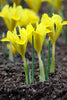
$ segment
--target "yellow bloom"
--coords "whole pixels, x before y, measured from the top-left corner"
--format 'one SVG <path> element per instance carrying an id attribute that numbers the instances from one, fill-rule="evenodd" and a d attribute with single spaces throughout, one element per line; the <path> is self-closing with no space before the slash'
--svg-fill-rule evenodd
<path id="1" fill-rule="evenodd" d="M 27 9 L 22 9 L 22 12 L 20 14 L 21 19 L 17 22 L 17 25 L 25 26 L 30 23 L 33 24 L 34 24 L 39 21 L 39 17 L 37 15 L 33 10 Z"/>
<path id="2" fill-rule="evenodd" d="M 11 0 L 17 5 L 19 5 L 21 1 L 22 0 Z"/>
<path id="3" fill-rule="evenodd" d="M 11 42 L 14 47 L 21 56 L 24 56 L 25 54 L 27 43 L 27 32 L 23 27 L 22 30 L 19 26 L 19 35 L 17 35 L 16 27 L 13 32 L 9 31 L 7 33 L 7 37 L 1 40 L 2 41 L 6 41 Z"/>
<path id="4" fill-rule="evenodd" d="M 31 43 L 32 45 L 32 34 L 34 31 L 34 29 L 32 25 L 30 24 L 29 23 L 26 27 L 27 33 L 27 37 L 28 39 Z"/>
<path id="5" fill-rule="evenodd" d="M 46 36 L 46 34 L 50 32 L 48 28 L 47 30 L 46 28 L 43 24 L 39 23 L 41 24 L 37 24 L 37 26 L 36 31 L 30 23 L 27 27 L 28 35 L 29 42 L 30 41 L 32 44 L 32 34 L 34 37 L 34 47 L 38 54 L 39 54 L 42 48 L 43 43 L 44 39 Z M 30 32 L 30 30 L 31 30 L 31 31 Z"/>
<path id="6" fill-rule="evenodd" d="M 40 8 L 41 4 L 41 0 L 25 0 L 29 7 L 35 11 L 38 12 Z"/>
<path id="7" fill-rule="evenodd" d="M 39 61 L 40 73 L 39 77 L 40 81 L 41 82 L 45 81 L 44 69 L 43 64 L 41 58 L 40 52 L 42 48 L 43 42 L 47 32 L 48 34 L 50 32 L 48 28 L 47 30 L 46 28 L 41 22 L 39 25 L 38 23 L 35 30 L 31 24 L 27 25 L 26 29 L 28 34 L 27 35 L 28 39 L 31 43 L 32 45 L 32 34 L 34 38 L 34 47 L 38 54 Z"/>
<path id="8" fill-rule="evenodd" d="M 57 15 L 58 14 L 53 14 L 52 18 L 51 16 L 50 18 L 47 14 L 43 14 L 41 21 L 43 24 L 44 25 L 48 28 L 46 29 L 49 29 L 51 32 L 47 35 L 49 35 L 52 42 L 54 43 L 56 41 L 60 34 L 62 30 L 63 25 L 67 25 L 67 21 L 63 21 L 62 23 L 62 19 L 61 16 Z"/>
<path id="9" fill-rule="evenodd" d="M 41 0 L 43 3 L 43 1 L 47 1 L 52 7 L 58 11 L 60 10 L 62 3 L 63 0 Z"/>
<path id="10" fill-rule="evenodd" d="M 13 7 L 9 7 L 9 5 L 6 5 L 2 10 L 0 13 L 0 17 L 2 17 L 3 18 L 8 29 L 12 31 L 13 30 L 15 26 L 22 25 L 20 26 L 25 26 L 30 23 L 34 25 L 35 23 L 39 21 L 39 18 L 35 12 L 29 9 L 24 9 L 20 6 L 17 6 L 17 8 L 14 2 Z"/>
<path id="11" fill-rule="evenodd" d="M 2 17 L 3 18 L 8 29 L 12 31 L 16 25 L 16 23 L 20 18 L 19 10 L 20 11 L 22 9 L 21 6 L 17 6 L 17 8 L 15 4 L 13 4 L 13 8 L 11 7 L 9 7 L 9 5 L 4 6 L 4 7 L 0 13 L 0 17 Z"/>
<path id="12" fill-rule="evenodd" d="M 16 54 L 16 50 L 14 46 L 12 44 L 12 52 L 14 56 Z M 10 48 L 10 44 L 8 42 L 7 47 L 9 50 Z"/>

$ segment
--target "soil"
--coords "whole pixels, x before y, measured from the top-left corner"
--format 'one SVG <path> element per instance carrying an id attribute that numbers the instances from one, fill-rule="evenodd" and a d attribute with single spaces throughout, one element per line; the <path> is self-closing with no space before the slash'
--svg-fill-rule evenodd
<path id="1" fill-rule="evenodd" d="M 56 52 L 55 56 L 56 60 L 55 65 L 55 73 L 51 73 L 51 75 L 49 72 L 49 80 L 47 81 L 42 82 L 44 83 L 40 82 L 39 81 L 39 76 L 38 78 L 39 72 L 39 68 L 37 54 L 35 50 L 35 56 L 34 54 L 35 60 L 35 70 L 34 68 L 35 79 L 34 83 L 31 83 L 31 85 L 26 85 L 25 78 L 25 74 L 23 66 L 23 61 L 20 55 L 17 53 L 14 58 L 15 60 L 15 62 L 11 62 L 8 58 L 8 51 L 6 47 L 6 58 L 4 58 L 2 51 L 2 44 L 0 41 L 0 100 L 67 100 L 67 45 L 64 44 L 64 41 L 62 36 L 61 34 L 56 43 Z M 26 53 L 26 59 L 30 60 L 29 61 L 30 70 L 31 70 L 32 62 L 32 55 L 31 57 L 32 53 L 31 54 L 32 50 L 30 43 L 28 43 L 28 45 Z M 0 19 L 0 40 L 2 37 L 2 33 L 5 32 L 6 34 L 7 30 L 7 29 L 1 17 Z M 43 50 L 46 64 L 47 66 L 47 54 L 48 56 L 47 46 L 43 46 Z M 44 3 L 41 8 L 39 12 L 40 17 L 44 11 L 45 13 L 47 10 L 46 4 Z M 67 2 L 66 0 L 64 1 L 65 13 L 65 17 L 67 17 L 67 11 L 66 13 L 67 7 L 66 9 Z M 67 33 L 67 30 L 66 31 Z"/>

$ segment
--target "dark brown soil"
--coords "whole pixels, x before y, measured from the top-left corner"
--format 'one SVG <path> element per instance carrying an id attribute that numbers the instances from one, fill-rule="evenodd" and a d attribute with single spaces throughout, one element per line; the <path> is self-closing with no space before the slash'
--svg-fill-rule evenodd
<path id="1" fill-rule="evenodd" d="M 34 83 L 33 83 L 30 85 L 26 85 L 25 80 L 25 75 L 23 65 L 23 61 L 20 55 L 18 54 L 15 55 L 15 62 L 13 62 L 9 61 L 8 56 L 8 51 L 6 48 L 6 56 L 7 54 L 6 60 L 3 56 L 2 49 L 2 44 L 0 41 L 0 100 L 67 100 L 67 47 L 64 43 L 62 36 L 62 34 L 58 39 L 56 43 L 56 55 L 55 59 L 56 57 L 55 69 L 55 73 L 49 74 L 49 81 L 46 81 L 42 83 L 40 82 L 39 81 L 38 74 L 39 76 L 39 68 L 37 54 L 35 51 L 35 79 Z M 31 53 L 32 49 L 30 44 L 29 42 L 28 47 L 26 53 L 26 57 L 29 61 L 30 70 L 31 70 L 32 62 L 32 58 Z M 0 39 L 3 32 L 7 33 L 7 29 L 2 19 L 0 17 Z M 48 51 L 47 50 L 47 46 L 44 46 L 43 48 L 45 60 L 45 61 L 47 65 L 47 55 Z M 41 8 L 39 13 L 40 17 L 41 15 L 44 11 L 45 6 L 46 6 L 45 3 L 44 3 Z M 65 7 L 65 16 L 67 17 L 66 7 L 67 3 L 66 0 L 64 1 Z M 46 7 L 45 12 L 46 12 L 47 8 Z"/>

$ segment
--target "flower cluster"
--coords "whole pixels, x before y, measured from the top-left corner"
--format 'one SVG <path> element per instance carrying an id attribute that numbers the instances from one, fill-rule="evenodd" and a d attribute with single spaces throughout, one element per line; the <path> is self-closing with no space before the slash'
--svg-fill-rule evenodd
<path id="1" fill-rule="evenodd" d="M 8 4 L 4 6 L 4 7 L 0 13 L 0 17 L 2 17 L 6 25 L 9 30 L 8 30 L 6 38 L 1 39 L 2 42 L 7 41 L 11 44 L 9 45 L 8 43 L 7 48 L 13 49 L 12 50 L 13 55 L 14 55 L 16 51 L 21 55 L 24 62 L 24 67 L 26 79 L 26 83 L 29 84 L 31 83 L 31 77 L 32 79 L 32 83 L 34 80 L 34 49 L 36 50 L 38 57 L 39 61 L 39 65 L 40 73 L 39 78 L 40 82 L 42 82 L 49 79 L 48 74 L 50 72 L 54 72 L 55 70 L 55 44 L 57 39 L 61 33 L 63 26 L 63 25 L 67 25 L 67 21 L 64 21 L 62 17 L 58 14 L 53 13 L 51 17 L 48 16 L 48 14 L 44 13 L 41 18 L 40 20 L 39 16 L 35 13 L 38 12 L 41 5 L 41 2 L 46 1 L 58 11 L 60 9 L 62 2 L 62 0 L 26 0 L 24 1 L 28 4 L 31 9 L 26 8 L 24 8 L 20 5 L 17 4 L 20 4 L 21 0 L 11 0 L 14 2 L 13 7 L 8 5 Z M 50 40 L 52 43 L 52 57 L 51 66 L 50 63 L 50 50 L 47 50 L 49 51 L 48 61 L 48 65 L 47 68 L 44 60 L 43 50 L 42 52 L 42 47 L 44 43 L 44 39 L 46 38 L 46 34 L 48 34 L 49 38 L 49 49 L 50 49 Z M 29 63 L 30 62 L 26 61 L 25 54 L 28 42 L 29 41 L 31 43 L 32 47 L 32 78 L 31 76 L 31 72 L 29 70 Z M 32 9 L 33 9 L 34 10 L 30 10 Z M 42 54 L 42 59 L 41 57 Z"/>
<path id="2" fill-rule="evenodd" d="M 2 41 L 7 41 L 12 43 L 12 44 L 18 52 L 22 57 L 24 60 L 25 56 L 26 47 L 29 40 L 32 45 L 32 35 L 34 38 L 34 47 L 38 54 L 38 56 L 40 64 L 40 69 L 42 70 L 40 74 L 40 81 L 44 81 L 45 80 L 44 73 L 43 65 L 41 59 L 40 53 L 43 45 L 43 42 L 45 38 L 47 33 L 48 33 L 49 36 L 51 41 L 52 41 L 53 45 L 54 45 L 61 32 L 62 28 L 62 26 L 67 24 L 67 21 L 62 22 L 62 18 L 58 15 L 57 14 L 53 14 L 52 18 L 51 16 L 50 18 L 47 14 L 43 14 L 41 19 L 41 23 L 37 24 L 39 23 L 36 24 L 36 28 L 31 25 L 33 24 L 29 24 L 25 27 L 27 28 L 22 28 L 19 26 L 18 25 L 19 32 L 19 36 L 17 33 L 16 28 L 14 28 L 14 31 L 10 32 L 12 31 L 8 31 L 7 33 L 7 37 L 1 40 Z M 52 63 L 51 69 L 51 70 L 49 71 L 54 72 L 54 63 Z M 53 50 L 53 58 L 52 62 L 53 62 L 54 58 L 54 53 L 55 53 Z"/>
<path id="3" fill-rule="evenodd" d="M 9 7 L 9 5 L 5 5 L 1 12 L 0 13 L 0 17 L 2 17 L 3 18 L 6 25 L 8 29 L 12 31 L 14 28 L 14 27 L 18 25 L 25 26 L 30 23 L 33 24 L 34 24 L 39 21 L 39 18 L 35 12 L 29 9 L 23 9 L 22 6 L 18 5 L 20 6 L 16 6 L 14 2 L 13 7 Z"/>

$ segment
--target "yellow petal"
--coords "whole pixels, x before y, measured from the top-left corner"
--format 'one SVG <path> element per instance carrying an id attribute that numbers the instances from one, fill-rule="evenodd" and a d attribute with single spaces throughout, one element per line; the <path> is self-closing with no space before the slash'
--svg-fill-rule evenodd
<path id="1" fill-rule="evenodd" d="M 6 41 L 10 42 L 11 41 L 7 38 L 3 38 L 3 39 L 0 40 L 2 41 Z"/>
<path id="2" fill-rule="evenodd" d="M 22 56 L 26 55 L 25 54 L 27 43 L 26 43 L 22 45 L 19 45 L 19 48 L 17 49 L 20 55 Z"/>
<path id="3" fill-rule="evenodd" d="M 67 21 L 63 21 L 61 25 L 60 27 L 59 25 L 55 38 L 55 42 L 61 33 L 63 25 L 67 25 Z"/>
<path id="4" fill-rule="evenodd" d="M 53 13 L 52 19 L 52 21 L 53 19 L 56 24 L 57 22 L 60 23 L 62 22 L 62 17 L 60 15 L 56 14 Z"/>
<path id="5" fill-rule="evenodd" d="M 38 12 L 39 9 L 41 5 L 41 0 L 25 0 L 29 7 L 35 11 Z"/>
<path id="6" fill-rule="evenodd" d="M 12 19 L 18 21 L 20 19 L 19 16 L 12 16 Z"/>
<path id="7" fill-rule="evenodd" d="M 40 50 L 41 51 L 44 39 L 44 36 L 39 35 L 41 34 L 35 33 L 34 38 L 34 47 L 38 54 L 39 52 L 40 54 Z"/>
<path id="8" fill-rule="evenodd" d="M 56 30 L 61 26 L 62 18 L 62 17 L 57 14 L 54 14 L 54 12 L 52 18 L 53 22 L 53 26 L 56 25 Z"/>
<path id="9" fill-rule="evenodd" d="M 11 31 L 8 31 L 7 33 L 7 37 L 10 41 L 13 45 L 15 41 L 15 37 Z"/>
<path id="10" fill-rule="evenodd" d="M 52 32 L 50 30 L 46 28 L 46 25 L 44 25 L 41 23 L 38 25 L 37 26 L 36 32 L 42 36 L 45 36 L 47 33 Z"/>
<path id="11" fill-rule="evenodd" d="M 63 25 L 67 25 L 67 21 L 63 21 L 62 24 Z"/>
<path id="12" fill-rule="evenodd" d="M 21 44 L 19 41 L 16 41 L 14 45 L 14 46 L 19 54 L 22 56 L 26 55 L 25 54 L 27 44 L 27 40 L 24 44 L 21 40 Z"/>
<path id="13" fill-rule="evenodd" d="M 18 38 L 14 38 L 16 39 L 14 41 L 14 45 L 17 51 L 18 51 L 21 56 L 25 55 L 26 48 L 27 44 L 27 30 L 26 32 L 25 28 L 23 28 L 19 27 L 19 37 L 17 34 L 16 33 L 15 31 L 17 30 L 14 31 L 15 33 L 14 32 L 14 37 L 16 35 L 16 37 L 17 37 L 18 36 Z"/>
<path id="14" fill-rule="evenodd" d="M 61 33 L 63 25 L 67 25 L 67 21 L 63 21 L 61 25 L 59 26 L 55 37 L 55 42 Z"/>
<path id="15" fill-rule="evenodd" d="M 54 36 L 53 34 L 55 33 L 51 32 L 47 35 L 49 35 L 51 41 L 54 42 L 55 41 Z"/>
<path id="16" fill-rule="evenodd" d="M 41 20 L 41 24 L 42 23 L 47 27 L 51 26 L 52 28 L 53 26 L 52 21 L 53 23 L 52 18 L 53 17 L 49 17 L 45 12 L 42 16 Z"/>
<path id="17" fill-rule="evenodd" d="M 1 17 L 1 13 L 0 11 L 0 15 Z"/>
<path id="18" fill-rule="evenodd" d="M 61 33 L 62 29 L 62 24 L 58 29 L 55 36 L 54 35 L 54 40 L 55 42 Z"/>
<path id="19" fill-rule="evenodd" d="M 19 40 L 20 41 L 15 41 L 18 45 L 22 45 L 25 44 L 25 41 Z"/>
<path id="20" fill-rule="evenodd" d="M 31 43 L 32 45 L 32 36 L 34 29 L 32 25 L 30 24 L 28 24 L 26 28 L 27 32 L 27 35 L 28 39 Z"/>
<path id="21" fill-rule="evenodd" d="M 22 39 L 22 43 L 23 42 L 27 41 L 27 32 L 25 28 L 21 28 L 19 27 L 20 39 L 21 41 Z"/>

